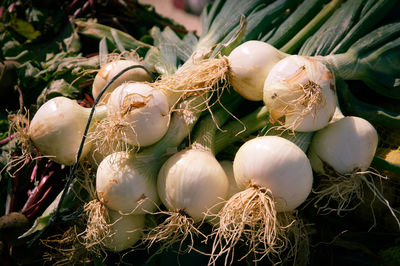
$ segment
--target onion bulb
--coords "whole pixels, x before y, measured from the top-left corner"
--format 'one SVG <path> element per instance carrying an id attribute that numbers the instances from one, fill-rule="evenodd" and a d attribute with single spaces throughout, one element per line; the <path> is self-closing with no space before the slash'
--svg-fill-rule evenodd
<path id="1" fill-rule="evenodd" d="M 302 132 L 315 131 L 325 127 L 331 119 L 335 111 L 336 105 L 336 98 L 335 83 L 333 75 L 324 64 L 317 60 L 312 58 L 294 55 L 285 58 L 276 64 L 271 70 L 264 84 L 263 99 L 273 121 L 278 121 L 286 128 Z"/>
<path id="2" fill-rule="evenodd" d="M 96 99 L 102 90 L 109 81 L 120 72 L 126 68 L 131 66 L 138 65 L 142 65 L 139 61 L 130 59 L 131 60 L 116 60 L 103 65 L 96 75 L 92 87 L 92 94 L 94 99 Z M 151 78 L 147 72 L 143 69 L 139 68 L 134 68 L 124 73 L 109 86 L 106 93 L 110 93 L 116 88 L 120 85 L 126 82 L 133 81 L 146 81 L 150 82 Z M 109 96 L 103 96 L 103 101 L 106 102 Z"/>
<path id="3" fill-rule="evenodd" d="M 237 185 L 241 190 L 246 189 L 250 186 L 257 186 L 266 188 L 270 190 L 274 198 L 277 212 L 292 211 L 305 201 L 311 190 L 313 179 L 312 171 L 309 160 L 303 151 L 291 142 L 283 138 L 275 136 L 265 136 L 256 138 L 247 142 L 240 148 L 236 154 L 233 165 L 235 178 Z"/>
<path id="4" fill-rule="evenodd" d="M 288 56 L 288 55 L 280 51 L 271 45 L 261 41 L 252 40 L 244 43 L 232 50 L 228 57 L 230 69 L 229 75 L 229 79 L 234 89 L 245 98 L 252 101 L 261 101 L 263 98 L 263 91 L 264 83 L 272 67 L 282 59 Z"/>
<path id="5" fill-rule="evenodd" d="M 241 191 L 233 195 L 226 203 L 219 213 L 220 223 L 215 232 L 214 246 L 213 250 L 220 250 L 216 257 L 224 253 L 228 256 L 237 242 L 241 240 L 247 243 L 255 254 L 263 254 L 267 256 L 279 255 L 285 249 L 290 247 L 288 254 L 294 255 L 295 251 L 304 232 L 301 221 L 296 218 L 295 209 L 306 200 L 311 191 L 313 180 L 312 168 L 306 154 L 298 147 L 288 140 L 275 136 L 262 136 L 248 141 L 240 147 L 235 156 L 233 164 L 234 175 L 237 185 Z"/>
<path id="6" fill-rule="evenodd" d="M 76 101 L 63 97 L 57 97 L 51 99 L 41 106 L 31 121 L 28 130 L 28 134 L 34 145 L 43 155 L 48 156 L 52 160 L 58 163 L 66 165 L 71 165 L 75 163 L 76 157 L 83 135 L 91 110 L 90 108 L 85 108 L 79 105 Z M 99 106 L 96 110 L 94 114 L 93 120 L 99 120 L 104 118 L 107 114 L 105 106 Z M 86 141 L 82 151 L 81 158 L 85 157 L 91 149 L 92 142 Z M 94 131 L 94 126 L 92 122 L 90 131 Z"/>
<path id="7" fill-rule="evenodd" d="M 229 184 L 227 177 L 223 169 L 211 152 L 198 149 L 186 149 L 170 157 L 164 164 L 160 170 L 158 177 L 157 185 L 160 198 L 164 205 L 171 211 L 183 211 L 193 219 L 194 223 L 200 222 L 204 219 L 210 218 L 206 214 L 212 212 L 216 212 L 223 206 L 217 204 L 228 195 Z"/>
<path id="8" fill-rule="evenodd" d="M 149 85 L 142 83 L 125 83 L 118 87 L 111 93 L 108 104 L 109 121 L 114 123 L 112 130 L 116 130 L 119 138 L 134 146 L 147 146 L 156 142 L 162 138 L 167 131 L 170 119 L 170 112 L 167 98 L 162 91 L 153 88 Z"/>
<path id="9" fill-rule="evenodd" d="M 340 174 L 350 174 L 359 171 L 366 171 L 369 167 L 375 154 L 378 142 L 378 135 L 374 127 L 367 121 L 361 117 L 348 116 L 328 125 L 327 127 L 319 131 L 314 136 L 309 151 L 309 157 L 314 171 L 320 174 L 328 174 L 326 171 L 326 166 L 330 167 Z"/>
<path id="10" fill-rule="evenodd" d="M 313 200 L 321 212 L 328 212 L 335 211 L 339 214 L 343 211 L 352 210 L 358 206 L 363 199 L 363 182 L 375 194 L 377 198 L 391 209 L 384 197 L 374 183 L 371 175 L 376 175 L 381 178 L 381 176 L 369 170 L 370 165 L 372 161 L 376 151 L 378 143 L 378 135 L 375 129 L 369 122 L 362 118 L 358 117 L 348 116 L 329 124 L 329 125 L 315 134 L 312 140 L 308 155 L 313 169 L 319 176 Z M 337 206 L 332 205 L 333 202 L 337 203 Z M 358 199 L 358 203 L 352 201 Z"/>
<path id="11" fill-rule="evenodd" d="M 99 164 L 96 175 L 96 187 L 97 195 L 101 202 L 110 209 L 126 213 L 135 214 L 142 214 L 155 210 L 159 201 L 156 185 L 156 181 L 151 174 L 151 169 L 146 169 L 151 166 L 140 160 L 135 160 L 135 156 L 126 152 L 117 152 L 109 155 Z"/>
<path id="12" fill-rule="evenodd" d="M 153 243 L 163 241 L 163 249 L 177 242 L 182 243 L 189 235 L 192 240 L 192 234 L 198 234 L 197 224 L 206 220 L 213 220 L 214 216 L 222 206 L 222 201 L 226 198 L 229 189 L 229 185 L 227 177 L 223 169 L 210 151 L 194 148 L 188 148 L 173 155 L 164 163 L 159 172 L 157 182 L 158 193 L 162 202 L 168 208 L 167 218 L 160 224 L 150 231 L 146 238 L 150 247 Z"/>

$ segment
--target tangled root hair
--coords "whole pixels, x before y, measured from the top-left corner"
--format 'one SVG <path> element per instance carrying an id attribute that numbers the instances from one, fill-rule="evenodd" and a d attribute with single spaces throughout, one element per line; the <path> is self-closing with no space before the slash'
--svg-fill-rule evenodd
<path id="1" fill-rule="evenodd" d="M 270 190 L 251 185 L 248 189 L 237 193 L 228 200 L 218 215 L 220 220 L 219 224 L 215 229 L 213 233 L 213 246 L 209 264 L 214 265 L 219 257 L 225 256 L 225 265 L 233 263 L 235 246 L 242 244 L 248 248 L 247 252 L 239 259 L 241 260 L 252 255 L 255 261 L 259 261 L 266 257 L 273 263 L 277 263 L 291 259 L 296 259 L 300 245 L 305 243 L 306 235 L 304 226 L 301 220 L 298 219 L 296 213 L 284 212 L 276 213 L 275 202 Z"/>

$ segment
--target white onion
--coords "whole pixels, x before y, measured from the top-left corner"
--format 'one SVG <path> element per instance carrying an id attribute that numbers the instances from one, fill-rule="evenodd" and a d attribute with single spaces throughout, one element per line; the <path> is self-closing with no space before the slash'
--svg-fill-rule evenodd
<path id="1" fill-rule="evenodd" d="M 160 170 L 157 183 L 158 191 L 161 200 L 166 207 L 171 211 L 176 211 L 181 210 L 193 218 L 195 223 L 202 221 L 208 212 L 217 212 L 222 206 L 221 201 L 227 197 L 229 186 L 227 177 L 223 169 L 211 152 L 198 149 L 187 149 L 171 156 L 164 164 Z"/>
<path id="2" fill-rule="evenodd" d="M 96 75 L 92 87 L 92 94 L 95 100 L 96 99 L 106 84 L 115 76 L 124 69 L 131 66 L 136 65 L 142 65 L 141 63 L 135 60 L 116 60 L 103 65 L 99 71 Z M 116 88 L 120 85 L 126 82 L 133 81 L 146 81 L 150 82 L 151 78 L 147 72 L 143 69 L 139 68 L 135 68 L 125 72 L 108 87 L 106 93 L 110 93 Z M 108 96 L 103 96 L 105 103 Z"/>
<path id="3" fill-rule="evenodd" d="M 263 89 L 265 80 L 273 66 L 288 55 L 284 53 L 267 43 L 261 41 L 257 41 L 248 41 L 240 45 L 233 50 L 228 57 L 230 69 L 229 79 L 234 89 L 246 99 L 254 101 L 261 101 L 263 98 Z"/>
<path id="4" fill-rule="evenodd" d="M 110 210 L 108 210 L 110 227 L 111 234 L 104 239 L 102 243 L 107 248 L 115 252 L 118 252 L 132 247 L 141 238 L 143 229 L 145 225 L 145 215 L 122 215 L 118 212 Z"/>
<path id="5" fill-rule="evenodd" d="M 167 97 L 161 91 L 143 83 L 125 83 L 114 90 L 111 94 L 108 104 L 108 108 L 110 119 L 116 117 L 121 128 L 122 138 L 128 143 L 135 146 L 147 146 L 156 142 L 162 138 L 167 131 L 170 119 L 170 114 Z"/>
<path id="6" fill-rule="evenodd" d="M 293 143 L 280 137 L 274 136 L 264 136 L 255 138 L 242 145 L 236 154 L 233 165 L 236 182 L 239 188 L 243 190 L 249 187 L 249 185 L 254 185 L 265 188 L 270 190 L 275 200 L 276 211 L 279 212 L 293 210 L 305 201 L 311 191 L 313 179 L 312 171 L 309 160 L 303 151 Z"/>
<path id="7" fill-rule="evenodd" d="M 292 142 L 283 138 L 275 136 L 264 136 L 255 138 L 244 143 L 237 152 L 233 164 L 233 170 L 236 183 L 240 191 L 230 197 L 218 214 L 219 224 L 214 230 L 213 255 L 217 257 L 223 254 L 229 257 L 238 242 L 246 243 L 249 248 L 249 253 L 261 254 L 270 258 L 276 255 L 286 254 L 290 257 L 296 255 L 300 237 L 304 232 L 301 221 L 296 216 L 295 209 L 306 200 L 311 191 L 313 178 L 310 162 L 304 152 Z"/>
<path id="8" fill-rule="evenodd" d="M 336 96 L 334 78 L 332 74 L 324 64 L 312 58 L 293 55 L 285 58 L 276 64 L 271 70 L 265 81 L 263 99 L 265 104 L 270 112 L 271 118 L 276 121 L 280 121 L 286 128 L 302 132 L 313 131 L 319 130 L 327 125 L 335 112 L 336 104 Z"/>
<path id="9" fill-rule="evenodd" d="M 135 160 L 134 156 L 126 152 L 117 152 L 107 156 L 98 167 L 96 175 L 96 189 L 98 197 L 102 203 L 110 209 L 127 213 L 141 214 L 155 210 L 159 202 L 156 187 L 156 181 L 151 173 L 151 169 L 146 169 L 152 166 L 138 160 Z"/>
<path id="10" fill-rule="evenodd" d="M 43 154 L 58 163 L 66 165 L 71 165 L 75 162 L 77 154 L 90 113 L 91 109 L 80 106 L 76 101 L 63 97 L 56 97 L 48 101 L 39 108 L 29 125 L 28 134 L 36 148 Z M 104 118 L 107 114 L 105 106 L 99 106 L 95 112 L 93 120 L 98 120 Z M 84 158 L 91 149 L 91 143 L 86 141 L 82 151 L 81 158 Z M 93 121 L 91 125 L 91 131 L 94 127 Z"/>
<path id="11" fill-rule="evenodd" d="M 331 167 L 337 172 L 341 174 L 351 174 L 357 171 L 365 171 L 369 168 L 376 150 L 378 142 L 378 136 L 376 131 L 372 125 L 363 118 L 348 116 L 328 125 L 328 126 L 316 133 L 313 138 L 309 151 L 309 157 L 314 171 L 318 173 L 325 174 L 325 170 L 324 163 Z"/>

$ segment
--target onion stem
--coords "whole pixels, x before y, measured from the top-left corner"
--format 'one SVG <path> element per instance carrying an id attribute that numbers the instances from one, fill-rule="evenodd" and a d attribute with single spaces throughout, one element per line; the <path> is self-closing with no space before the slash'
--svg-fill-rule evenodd
<path id="1" fill-rule="evenodd" d="M 214 144 L 214 151 L 216 155 L 229 145 L 240 140 L 244 139 L 252 133 L 267 126 L 269 114 L 267 108 L 264 106 L 256 109 L 256 110 L 239 120 L 233 121 L 230 122 L 223 127 L 221 131 L 216 133 Z"/>
<path id="2" fill-rule="evenodd" d="M 343 0 L 333 0 L 325 6 L 313 19 L 288 42 L 280 49 L 282 52 L 291 53 L 295 52 L 303 43 L 306 38 L 307 38 L 317 30 L 330 16 L 339 6 Z"/>

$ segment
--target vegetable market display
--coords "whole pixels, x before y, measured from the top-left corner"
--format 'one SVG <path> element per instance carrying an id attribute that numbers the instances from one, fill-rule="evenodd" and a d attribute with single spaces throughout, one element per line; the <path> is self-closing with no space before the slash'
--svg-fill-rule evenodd
<path id="1" fill-rule="evenodd" d="M 124 263 L 138 265 L 252 265 L 256 264 L 321 265 L 355 264 L 394 265 L 399 264 L 400 200 L 397 196 L 400 184 L 399 138 L 400 22 L 398 16 L 400 5 L 396 0 L 360 0 L 300 1 L 286 0 L 264 1 L 216 0 L 206 6 L 201 16 L 203 32 L 200 36 L 155 13 L 152 8 L 133 1 L 66 1 L 61 4 L 61 10 L 54 10 L 48 3 L 5 1 L 0 8 L 1 31 L 1 109 L 0 264 L 107 264 Z"/>

